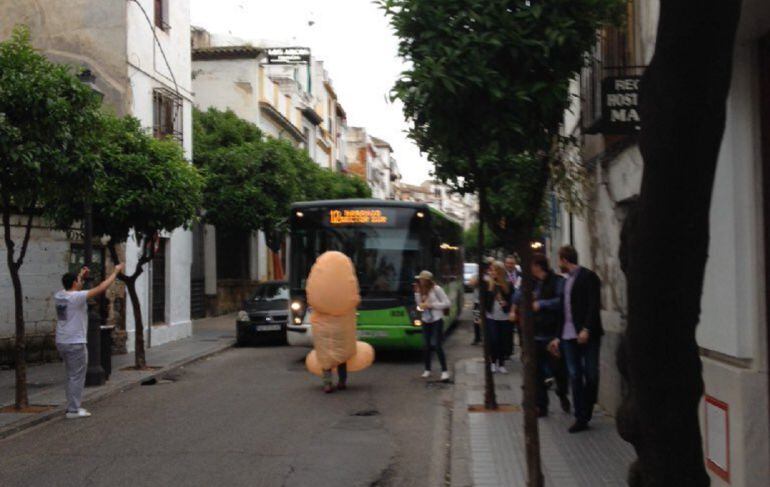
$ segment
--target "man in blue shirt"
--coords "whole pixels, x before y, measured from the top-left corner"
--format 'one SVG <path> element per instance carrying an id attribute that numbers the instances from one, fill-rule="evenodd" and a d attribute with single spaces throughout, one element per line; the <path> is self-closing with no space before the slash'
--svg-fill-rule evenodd
<path id="1" fill-rule="evenodd" d="M 570 434 L 586 430 L 592 417 L 594 406 L 597 400 L 599 383 L 599 357 L 602 337 L 604 333 L 600 316 L 601 300 L 601 281 L 594 272 L 578 265 L 578 254 L 572 246 L 564 246 L 559 251 L 559 267 L 567 276 L 565 285 L 563 302 L 564 316 L 563 324 L 556 337 L 549 346 L 552 353 L 562 353 L 566 362 L 572 390 L 574 410 L 576 421 L 569 429 Z"/>

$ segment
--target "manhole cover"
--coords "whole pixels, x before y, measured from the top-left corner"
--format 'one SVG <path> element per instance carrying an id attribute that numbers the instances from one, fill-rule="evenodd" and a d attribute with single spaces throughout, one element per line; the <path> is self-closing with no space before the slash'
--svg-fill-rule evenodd
<path id="1" fill-rule="evenodd" d="M 366 417 L 375 416 L 379 416 L 380 412 L 376 410 L 361 410 L 363 411 L 358 411 L 351 414 L 351 416 Z"/>

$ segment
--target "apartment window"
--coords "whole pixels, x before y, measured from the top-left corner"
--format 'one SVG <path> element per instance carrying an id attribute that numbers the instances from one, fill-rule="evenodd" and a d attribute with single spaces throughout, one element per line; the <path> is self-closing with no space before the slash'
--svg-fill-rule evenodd
<path id="1" fill-rule="evenodd" d="M 183 141 L 183 120 L 182 99 L 172 91 L 164 88 L 154 90 L 153 95 L 153 135 L 157 138 L 162 139 L 170 137 L 176 140 L 181 144 Z"/>
<path id="2" fill-rule="evenodd" d="M 154 19 L 156 27 L 157 27 L 165 31 L 170 29 L 169 16 L 169 0 L 154 0 Z"/>

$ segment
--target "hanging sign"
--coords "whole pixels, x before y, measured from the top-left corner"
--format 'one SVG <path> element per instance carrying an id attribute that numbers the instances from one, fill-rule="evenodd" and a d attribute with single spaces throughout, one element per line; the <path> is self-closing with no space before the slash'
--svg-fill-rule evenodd
<path id="1" fill-rule="evenodd" d="M 627 76 L 623 77 L 613 77 L 605 78 L 602 84 L 602 134 L 632 134 L 641 130 L 641 120 L 639 112 L 639 90 L 641 82 L 641 76 Z"/>
<path id="2" fill-rule="evenodd" d="M 283 47 L 279 48 L 267 48 L 267 64 L 278 65 L 310 64 L 311 52 L 310 48 L 298 47 Z"/>

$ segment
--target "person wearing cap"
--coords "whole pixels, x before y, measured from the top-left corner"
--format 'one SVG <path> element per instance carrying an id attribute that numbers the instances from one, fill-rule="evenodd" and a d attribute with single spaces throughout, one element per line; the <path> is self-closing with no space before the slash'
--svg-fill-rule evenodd
<path id="1" fill-rule="evenodd" d="M 417 277 L 417 282 L 415 286 L 415 299 L 418 311 L 422 312 L 421 316 L 424 344 L 425 370 L 421 377 L 428 379 L 431 375 L 432 356 L 431 351 L 435 349 L 442 369 L 441 380 L 448 381 L 450 377 L 447 367 L 446 357 L 443 348 L 444 311 L 451 307 L 451 302 L 442 288 L 435 283 L 433 274 L 425 269 Z"/>

